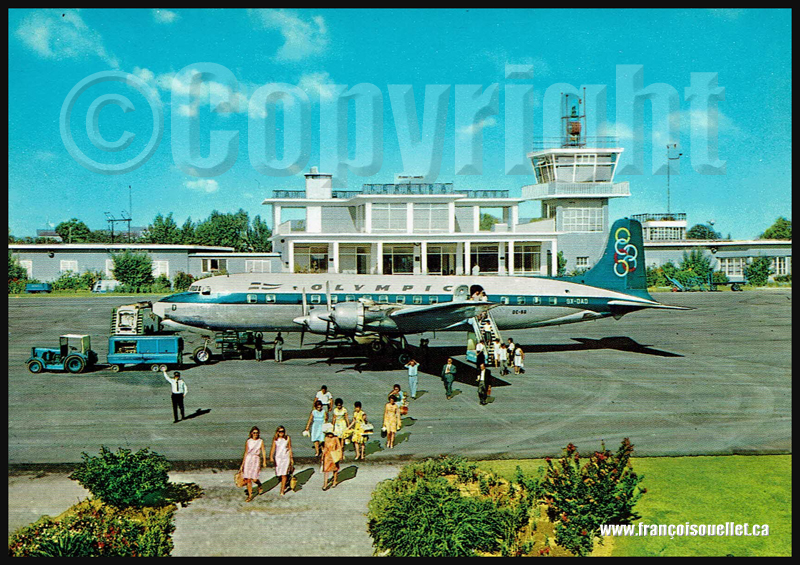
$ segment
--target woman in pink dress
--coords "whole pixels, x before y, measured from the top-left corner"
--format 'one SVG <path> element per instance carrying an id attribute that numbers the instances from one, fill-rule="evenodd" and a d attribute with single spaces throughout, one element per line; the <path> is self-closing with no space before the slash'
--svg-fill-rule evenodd
<path id="1" fill-rule="evenodd" d="M 276 476 L 280 477 L 281 485 L 280 495 L 284 496 L 288 480 L 292 472 L 294 466 L 292 449 L 290 437 L 286 433 L 284 426 L 279 426 L 274 436 L 270 453 L 270 462 L 275 465 L 275 470 Z"/>
<path id="2" fill-rule="evenodd" d="M 260 437 L 260 432 L 259 428 L 254 426 L 250 431 L 250 436 L 246 442 L 243 459 L 240 469 L 247 488 L 248 496 L 245 502 L 249 502 L 253 500 L 252 483 L 255 482 L 258 487 L 258 494 L 263 494 L 263 492 L 259 478 L 260 470 L 262 466 L 266 466 L 266 454 L 262 439 Z"/>

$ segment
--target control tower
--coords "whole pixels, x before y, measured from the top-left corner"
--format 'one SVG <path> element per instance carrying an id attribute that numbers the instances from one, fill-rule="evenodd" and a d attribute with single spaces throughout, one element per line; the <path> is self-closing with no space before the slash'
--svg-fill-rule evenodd
<path id="1" fill-rule="evenodd" d="M 561 136 L 534 140 L 534 150 L 527 155 L 531 161 L 537 183 L 522 187 L 522 198 L 541 201 L 541 218 L 554 220 L 555 231 L 559 234 L 559 247 L 568 259 L 567 272 L 579 268 L 590 268 L 602 251 L 610 224 L 608 214 L 608 199 L 630 196 L 629 182 L 615 183 L 614 177 L 623 148 L 617 146 L 616 138 L 609 137 L 587 137 L 586 132 L 585 98 L 564 94 L 562 99 Z M 581 257 L 579 262 L 570 264 L 569 257 Z"/>

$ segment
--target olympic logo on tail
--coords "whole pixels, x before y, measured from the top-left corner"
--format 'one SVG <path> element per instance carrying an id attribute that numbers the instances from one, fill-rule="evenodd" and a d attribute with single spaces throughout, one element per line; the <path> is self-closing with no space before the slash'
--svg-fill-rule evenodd
<path id="1" fill-rule="evenodd" d="M 615 237 L 614 271 L 617 276 L 623 277 L 636 270 L 637 264 L 638 250 L 636 246 L 630 243 L 631 233 L 627 228 L 621 227 L 616 230 Z"/>

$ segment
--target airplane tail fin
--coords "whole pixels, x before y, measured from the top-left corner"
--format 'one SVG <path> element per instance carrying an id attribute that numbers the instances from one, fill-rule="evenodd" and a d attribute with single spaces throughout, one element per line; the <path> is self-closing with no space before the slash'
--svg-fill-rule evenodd
<path id="1" fill-rule="evenodd" d="M 641 224 L 636 220 L 625 218 L 616 221 L 611 228 L 606 248 L 601 258 L 596 265 L 581 275 L 571 278 L 572 282 L 590 285 L 621 292 L 652 300 L 647 290 L 645 259 Z"/>

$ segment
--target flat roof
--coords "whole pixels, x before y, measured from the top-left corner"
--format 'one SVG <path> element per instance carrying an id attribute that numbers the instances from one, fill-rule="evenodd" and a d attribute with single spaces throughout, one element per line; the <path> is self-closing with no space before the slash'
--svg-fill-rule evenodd
<path id="1" fill-rule="evenodd" d="M 54 243 L 34 244 L 8 244 L 8 248 L 12 250 L 49 251 L 64 251 L 97 250 L 101 249 L 106 250 L 110 249 L 119 250 L 133 249 L 150 250 L 159 250 L 188 251 L 192 250 L 222 252 L 234 252 L 234 248 L 230 247 L 214 246 L 192 245 L 154 244 L 138 244 L 134 243 L 118 244 L 96 243 L 75 243 L 69 244 L 52 242 Z"/>

